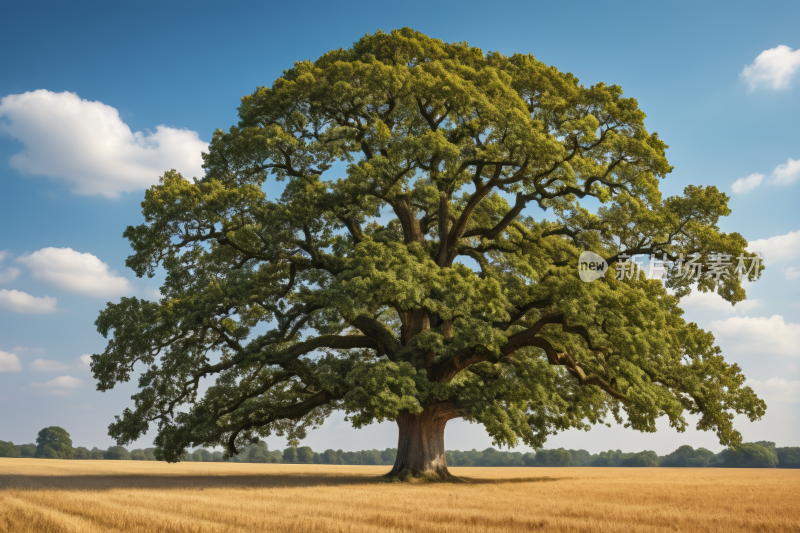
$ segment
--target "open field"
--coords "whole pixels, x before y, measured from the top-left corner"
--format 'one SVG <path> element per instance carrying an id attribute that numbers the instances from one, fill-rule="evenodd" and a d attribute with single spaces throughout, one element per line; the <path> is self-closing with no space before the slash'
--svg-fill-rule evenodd
<path id="1" fill-rule="evenodd" d="M 375 481 L 389 467 L 203 463 L 164 464 L 155 462 L 0 459 L 0 532 L 94 532 L 117 531 L 211 532 L 246 531 L 326 532 L 510 532 L 547 531 L 594 532 L 643 531 L 726 532 L 733 531 L 800 531 L 800 470 L 583 468 L 451 468 L 451 472 L 467 480 L 458 484 L 392 484 Z"/>

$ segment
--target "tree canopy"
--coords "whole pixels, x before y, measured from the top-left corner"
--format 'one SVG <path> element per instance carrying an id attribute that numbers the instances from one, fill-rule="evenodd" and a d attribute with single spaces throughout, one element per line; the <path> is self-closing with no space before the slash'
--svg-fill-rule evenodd
<path id="1" fill-rule="evenodd" d="M 22 456 L 17 447 L 10 441 L 4 441 L 0 440 L 0 457 L 14 458 Z"/>
<path id="2" fill-rule="evenodd" d="M 52 426 L 43 429 L 39 432 L 36 441 L 37 447 L 34 457 L 41 458 L 64 459 L 72 459 L 74 452 L 72 441 L 68 432 L 62 428 L 57 426 Z"/>
<path id="3" fill-rule="evenodd" d="M 714 431 L 725 446 L 742 442 L 731 421 L 739 413 L 755 421 L 766 412 L 737 365 L 725 361 L 711 333 L 683 320 L 679 303 L 691 290 L 714 291 L 733 305 L 746 297 L 739 276 L 672 276 L 661 282 L 630 269 L 630 256 L 653 253 L 670 262 L 667 273 L 678 274 L 683 257 L 741 257 L 748 243 L 740 234 L 721 232 L 717 222 L 730 213 L 727 196 L 714 187 L 688 186 L 682 195 L 663 198 L 658 183 L 671 172 L 664 141 L 644 128 L 645 113 L 615 85 L 588 86 L 527 54 L 504 55 L 403 30 L 364 36 L 349 49 L 332 50 L 315 61 L 299 61 L 272 84 L 242 98 L 237 126 L 215 132 L 204 161 L 205 175 L 192 180 L 170 170 L 144 195 L 142 224 L 124 231 L 134 250 L 126 263 L 139 276 L 166 272 L 160 300 L 125 298 L 102 311 L 96 323 L 109 345 L 91 361 L 99 390 L 109 390 L 141 369 L 134 405 L 108 427 L 120 444 L 136 440 L 155 422 L 158 457 L 174 462 L 192 445 L 224 445 L 229 453 L 276 432 L 295 443 L 336 409 L 345 411 L 355 427 L 396 419 L 401 435 L 395 473 L 444 469 L 443 424 L 457 417 L 482 424 L 498 445 L 541 447 L 549 434 L 613 420 L 650 433 L 663 415 L 678 432 L 687 428 L 686 414 L 698 415 L 698 429 Z M 588 284 L 580 279 L 577 264 L 582 251 L 596 252 L 610 267 L 605 276 Z M 411 466 L 413 457 L 426 457 L 424 466 Z M 616 276 L 626 268 L 636 276 Z"/>

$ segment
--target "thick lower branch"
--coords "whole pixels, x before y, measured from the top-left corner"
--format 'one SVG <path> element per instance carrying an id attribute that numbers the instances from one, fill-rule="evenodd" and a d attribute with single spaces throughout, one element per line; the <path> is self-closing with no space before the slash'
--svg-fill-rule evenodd
<path id="1" fill-rule="evenodd" d="M 524 330 L 509 337 L 508 342 L 503 350 L 503 355 L 509 355 L 522 347 L 530 345 L 529 343 L 533 340 L 543 327 L 549 324 L 558 323 L 563 319 L 564 314 L 558 313 L 556 314 L 548 315 L 540 319 L 532 326 Z"/>
<path id="2" fill-rule="evenodd" d="M 351 324 L 365 334 L 385 354 L 391 359 L 395 359 L 396 353 L 401 349 L 401 344 L 392 332 L 381 322 L 372 318 L 363 315 L 354 319 Z"/>
<path id="3" fill-rule="evenodd" d="M 551 365 L 557 365 L 564 366 L 578 381 L 580 385 L 596 385 L 614 398 L 621 401 L 627 401 L 627 398 L 616 390 L 612 385 L 596 375 L 586 376 L 584 371 L 573 359 L 567 351 L 558 353 L 547 340 L 540 337 L 536 337 L 528 341 L 528 345 L 540 348 L 544 350 Z"/>
<path id="4" fill-rule="evenodd" d="M 387 200 L 400 221 L 404 236 L 404 242 L 408 244 L 412 242 L 424 243 L 424 238 L 422 234 L 419 222 L 412 209 L 407 197 L 403 196 L 398 196 L 391 200 Z"/>
<path id="5" fill-rule="evenodd" d="M 328 391 L 321 391 L 309 397 L 303 402 L 277 409 L 263 420 L 254 420 L 237 426 L 231 429 L 231 434 L 228 440 L 227 447 L 227 452 L 234 456 L 237 452 L 235 442 L 240 432 L 257 427 L 264 427 L 279 420 L 286 419 L 291 419 L 295 420 L 304 416 L 313 410 L 326 404 L 335 399 Z"/>

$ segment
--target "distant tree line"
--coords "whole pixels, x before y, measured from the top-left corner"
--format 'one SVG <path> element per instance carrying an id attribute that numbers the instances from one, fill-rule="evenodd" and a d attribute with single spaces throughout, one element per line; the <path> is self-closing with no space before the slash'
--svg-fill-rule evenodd
<path id="1" fill-rule="evenodd" d="M 717 454 L 704 448 L 694 449 L 687 444 L 664 456 L 659 456 L 653 451 L 632 452 L 628 453 L 616 449 L 591 455 L 587 450 L 545 449 L 527 453 L 496 450 L 490 447 L 482 451 L 446 451 L 448 466 L 502 467 L 506 466 L 551 467 L 587 466 L 592 467 L 710 467 L 733 468 L 800 468 L 800 447 L 776 447 L 774 442 L 760 441 L 752 443 L 745 443 L 736 448 L 728 448 Z M 373 465 L 394 465 L 397 449 L 346 451 L 329 449 L 319 453 L 307 446 L 287 448 L 283 450 L 270 450 L 263 440 L 243 448 L 236 456 L 226 458 L 222 452 L 199 449 L 181 456 L 181 461 L 204 462 Z M 40 431 L 35 444 L 16 444 L 0 440 L 0 457 L 23 457 L 86 460 L 123 460 L 156 461 L 155 448 L 136 449 L 129 451 L 121 446 L 113 446 L 105 450 L 73 447 L 70 435 L 63 428 L 52 426 Z"/>
<path id="2" fill-rule="evenodd" d="M 745 443 L 737 448 L 728 448 L 717 454 L 704 448 L 695 449 L 687 445 L 682 446 L 667 455 L 659 456 L 653 451 L 631 452 L 627 453 L 620 450 L 611 450 L 592 455 L 587 450 L 545 449 L 527 453 L 513 452 L 504 452 L 489 448 L 483 451 L 446 451 L 448 466 L 511 466 L 550 467 L 554 466 L 623 467 L 711 467 L 734 468 L 748 467 L 755 468 L 800 468 L 800 447 L 776 447 L 774 442 L 760 441 L 753 443 Z"/>

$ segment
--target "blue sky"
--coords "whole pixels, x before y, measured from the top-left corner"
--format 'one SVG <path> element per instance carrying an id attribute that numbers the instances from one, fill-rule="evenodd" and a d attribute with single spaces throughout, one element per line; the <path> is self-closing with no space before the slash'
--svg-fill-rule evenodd
<path id="1" fill-rule="evenodd" d="M 42 426 L 63 425 L 78 445 L 108 447 L 107 424 L 130 402 L 131 384 L 107 393 L 96 392 L 83 355 L 102 352 L 105 342 L 92 325 L 101 307 L 123 295 L 155 295 L 159 280 L 137 279 L 123 264 L 130 250 L 122 235 L 126 226 L 141 223 L 139 205 L 145 188 L 172 166 L 191 174 L 212 131 L 235 124 L 238 99 L 261 85 L 269 85 L 296 60 L 315 59 L 327 50 L 348 46 L 365 33 L 408 26 L 445 41 L 466 41 L 487 51 L 532 53 L 540 60 L 576 75 L 587 86 L 601 81 L 620 85 L 648 115 L 646 124 L 669 144 L 668 157 L 675 169 L 661 185 L 667 195 L 679 193 L 688 184 L 715 185 L 730 194 L 733 214 L 723 222 L 723 230 L 741 232 L 767 260 L 765 277 L 748 288 L 748 301 L 732 308 L 713 295 L 693 295 L 686 303 L 688 318 L 713 331 L 727 358 L 738 363 L 769 407 L 762 422 L 737 424 L 747 440 L 774 440 L 780 445 L 800 445 L 800 199 L 800 42 L 798 2 L 649 4 L 638 2 L 543 3 L 542 2 L 455 2 L 223 3 L 13 3 L 5 6 L 0 39 L 0 183 L 0 439 L 31 443 Z M 658 434 L 639 434 L 617 426 L 552 436 L 547 447 L 671 451 L 682 443 L 720 450 L 713 434 L 691 431 L 680 435 L 663 423 Z M 396 430 L 392 423 L 354 430 L 337 415 L 305 441 L 314 448 L 364 449 L 396 446 Z M 491 440 L 480 427 L 454 421 L 447 426 L 446 443 L 450 449 L 486 448 Z M 282 439 L 273 438 L 270 447 L 282 447 Z M 138 444 L 149 445 L 152 434 Z"/>

